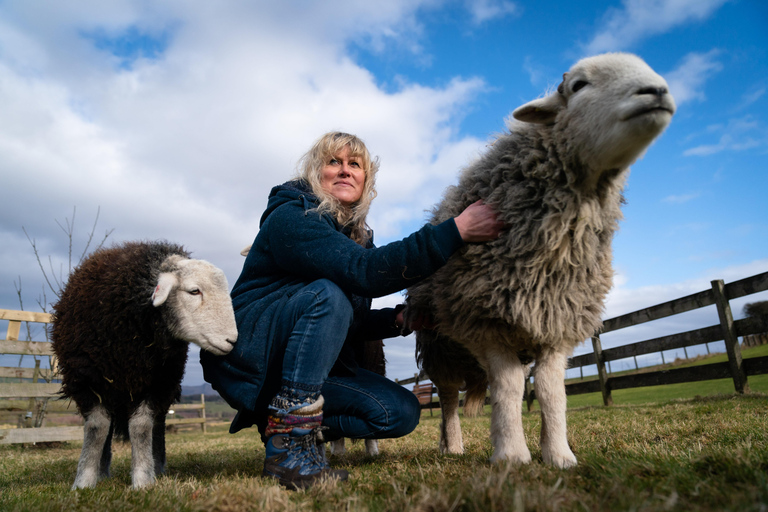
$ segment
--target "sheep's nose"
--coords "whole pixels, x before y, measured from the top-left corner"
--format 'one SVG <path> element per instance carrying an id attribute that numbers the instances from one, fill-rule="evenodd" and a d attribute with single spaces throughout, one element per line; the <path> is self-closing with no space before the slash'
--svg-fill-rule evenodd
<path id="1" fill-rule="evenodd" d="M 668 89 L 665 87 L 646 87 L 638 91 L 638 94 L 643 95 L 648 94 L 656 96 L 661 97 L 668 93 Z"/>

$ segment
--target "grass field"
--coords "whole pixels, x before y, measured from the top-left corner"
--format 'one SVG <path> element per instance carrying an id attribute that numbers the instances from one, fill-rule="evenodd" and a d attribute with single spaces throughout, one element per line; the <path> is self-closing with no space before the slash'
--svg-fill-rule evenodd
<path id="1" fill-rule="evenodd" d="M 255 430 L 229 435 L 224 424 L 210 428 L 207 435 L 194 431 L 168 436 L 168 470 L 150 490 L 130 490 L 130 446 L 116 444 L 111 478 L 91 490 L 71 491 L 81 443 L 47 447 L 0 447 L 0 511 L 240 511 L 314 510 L 427 511 L 547 511 L 768 510 L 768 396 L 759 393 L 741 396 L 728 395 L 609 407 L 582 407 L 568 409 L 569 439 L 580 464 L 569 470 L 558 470 L 541 463 L 538 439 L 540 416 L 535 412 L 524 414 L 525 431 L 535 462 L 522 467 L 490 464 L 489 415 L 463 421 L 466 453 L 460 456 L 440 456 L 437 449 L 440 416 L 425 412 L 416 432 L 402 439 L 381 441 L 381 455 L 375 459 L 366 456 L 361 442 L 351 446 L 346 458 L 332 459 L 332 465 L 350 470 L 351 480 L 342 484 L 330 482 L 302 492 L 289 492 L 260 477 L 264 452 Z"/>

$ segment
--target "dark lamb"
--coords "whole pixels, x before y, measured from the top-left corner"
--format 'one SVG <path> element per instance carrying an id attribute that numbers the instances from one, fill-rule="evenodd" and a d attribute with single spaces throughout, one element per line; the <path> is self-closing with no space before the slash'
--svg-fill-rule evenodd
<path id="1" fill-rule="evenodd" d="M 74 400 L 86 420 L 84 444 L 74 488 L 91 487 L 100 479 L 109 475 L 112 436 L 130 440 L 132 444 L 133 485 L 138 488 L 152 483 L 165 466 L 165 417 L 171 405 L 179 399 L 189 343 L 194 342 L 209 350 L 222 354 L 228 352 L 236 339 L 236 329 L 226 279 L 221 271 L 207 262 L 192 259 L 181 246 L 164 242 L 130 242 L 123 245 L 96 251 L 73 272 L 54 309 L 51 337 L 62 376 L 62 394 Z M 200 301 L 204 294 L 207 302 L 217 303 L 204 313 L 189 311 L 190 305 Z M 209 332 L 202 335 L 196 316 L 205 316 L 203 329 Z"/>

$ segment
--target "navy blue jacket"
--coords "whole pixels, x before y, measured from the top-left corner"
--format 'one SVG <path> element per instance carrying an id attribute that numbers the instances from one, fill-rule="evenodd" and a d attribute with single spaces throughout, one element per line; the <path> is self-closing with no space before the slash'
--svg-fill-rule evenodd
<path id="1" fill-rule="evenodd" d="M 257 401 L 266 403 L 272 396 L 258 400 L 264 386 L 275 319 L 288 298 L 308 283 L 323 278 L 330 280 L 347 293 L 355 312 L 350 340 L 373 340 L 395 336 L 393 309 L 370 311 L 371 298 L 384 296 L 404 289 L 429 276 L 442 266 L 463 243 L 454 221 L 450 220 L 438 225 L 427 225 L 405 239 L 377 248 L 370 241 L 366 248 L 354 242 L 331 215 L 317 213 L 318 201 L 305 181 L 296 180 L 273 188 L 260 224 L 260 228 L 231 293 L 238 329 L 238 339 L 232 351 L 225 356 L 216 356 L 203 350 L 200 355 L 205 377 L 232 407 L 240 411 L 257 411 Z M 340 366 L 338 361 L 333 371 L 355 371 L 354 362 L 348 361 Z"/>

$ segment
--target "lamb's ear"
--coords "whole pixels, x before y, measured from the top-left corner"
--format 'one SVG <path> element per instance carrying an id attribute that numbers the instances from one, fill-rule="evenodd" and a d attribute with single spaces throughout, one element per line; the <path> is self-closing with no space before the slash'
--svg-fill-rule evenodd
<path id="1" fill-rule="evenodd" d="M 157 284 L 152 296 L 152 303 L 155 308 L 165 303 L 172 289 L 178 285 L 178 279 L 176 275 L 168 272 L 164 272 L 159 275 Z"/>
<path id="2" fill-rule="evenodd" d="M 519 121 L 538 124 L 549 124 L 554 122 L 557 113 L 565 107 L 565 103 L 562 97 L 559 93 L 554 93 L 544 97 L 530 102 L 519 107 L 513 111 L 513 117 Z"/>

